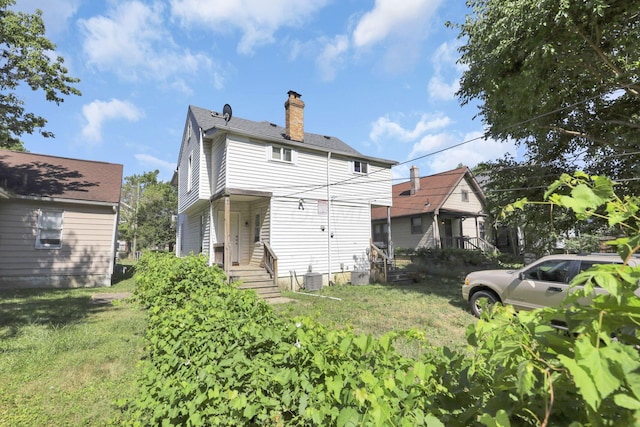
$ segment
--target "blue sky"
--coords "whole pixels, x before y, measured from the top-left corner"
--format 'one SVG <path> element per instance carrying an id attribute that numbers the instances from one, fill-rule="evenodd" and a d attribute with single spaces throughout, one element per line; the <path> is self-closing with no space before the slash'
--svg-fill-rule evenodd
<path id="1" fill-rule="evenodd" d="M 43 94 L 24 89 L 20 92 L 29 110 L 48 118 L 47 130 L 55 132 L 56 139 L 45 139 L 38 134 L 22 136 L 27 150 L 36 153 L 124 164 L 125 177 L 158 169 L 160 179 L 168 182 L 175 168 L 188 104 L 220 111 L 226 102 L 232 106 L 234 116 L 285 125 L 284 103 L 289 89 L 300 93 L 305 104 L 305 131 L 338 137 L 365 155 L 394 160 L 403 163 L 392 170 L 395 178 L 406 181 L 411 164 L 419 167 L 422 176 L 455 168 L 461 163 L 470 166 L 516 152 L 512 144 L 478 138 L 484 131 L 475 105 L 460 106 L 454 95 L 462 70 L 457 63 L 457 30 L 445 27 L 445 21 L 462 22 L 468 12 L 463 0 L 312 0 L 171 0 L 157 1 L 105 0 L 17 0 L 16 8 L 27 12 L 41 8 L 48 36 L 57 46 L 56 54 L 64 57 L 71 76 L 80 78 L 81 97 L 70 96 L 59 106 L 45 101 Z M 437 154 L 433 153 L 469 140 L 473 141 Z"/>

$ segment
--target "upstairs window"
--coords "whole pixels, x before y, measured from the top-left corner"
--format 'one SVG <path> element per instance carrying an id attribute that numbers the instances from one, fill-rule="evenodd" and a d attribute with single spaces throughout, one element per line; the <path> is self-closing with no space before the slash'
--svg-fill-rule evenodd
<path id="1" fill-rule="evenodd" d="M 271 156 L 271 160 L 275 160 L 280 161 L 292 163 L 292 151 L 290 148 L 286 148 L 281 146 L 272 146 Z"/>
<path id="2" fill-rule="evenodd" d="M 367 174 L 368 172 L 368 163 L 359 161 L 355 160 L 357 161 L 353 161 L 353 172 L 356 173 L 363 174 Z"/>
<path id="3" fill-rule="evenodd" d="M 36 241 L 35 245 L 36 249 L 60 249 L 62 245 L 63 215 L 63 211 L 51 210 L 41 210 L 39 213 L 37 226 Z"/>
<path id="4" fill-rule="evenodd" d="M 192 181 L 193 169 L 193 156 L 191 153 L 188 158 L 187 177 L 187 192 L 190 192 L 192 189 L 193 179 Z"/>
<path id="5" fill-rule="evenodd" d="M 464 188 L 461 192 L 461 201 L 463 202 L 467 202 L 469 201 L 469 197 L 468 190 L 464 190 Z"/>

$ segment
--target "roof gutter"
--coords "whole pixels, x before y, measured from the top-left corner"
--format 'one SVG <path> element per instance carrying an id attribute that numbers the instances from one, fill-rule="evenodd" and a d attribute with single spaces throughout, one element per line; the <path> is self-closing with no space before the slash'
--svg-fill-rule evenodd
<path id="1" fill-rule="evenodd" d="M 118 202 L 96 201 L 83 200 L 73 199 L 69 199 L 54 197 L 33 196 L 15 195 L 12 199 L 28 200 L 33 201 L 41 201 L 62 203 L 73 204 L 77 204 L 99 206 L 117 206 L 120 204 Z"/>

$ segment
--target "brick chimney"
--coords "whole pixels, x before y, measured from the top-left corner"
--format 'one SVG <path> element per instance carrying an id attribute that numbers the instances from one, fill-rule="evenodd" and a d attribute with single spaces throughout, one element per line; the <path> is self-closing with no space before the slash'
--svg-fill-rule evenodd
<path id="1" fill-rule="evenodd" d="M 415 165 L 411 167 L 410 172 L 410 193 L 411 195 L 415 195 L 420 189 L 420 181 L 419 168 Z"/>
<path id="2" fill-rule="evenodd" d="M 289 139 L 301 142 L 304 140 L 304 102 L 300 99 L 301 95 L 292 90 L 288 92 L 289 97 L 285 103 L 286 127 L 286 137 Z"/>

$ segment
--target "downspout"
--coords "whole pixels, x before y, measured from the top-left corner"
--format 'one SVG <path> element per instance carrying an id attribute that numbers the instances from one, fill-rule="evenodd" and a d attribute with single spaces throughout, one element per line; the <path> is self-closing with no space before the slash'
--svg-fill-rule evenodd
<path id="1" fill-rule="evenodd" d="M 327 232 L 328 254 L 328 284 L 331 285 L 331 238 L 332 234 L 331 223 L 331 202 L 330 179 L 330 170 L 331 152 L 328 152 L 327 155 Z"/>

